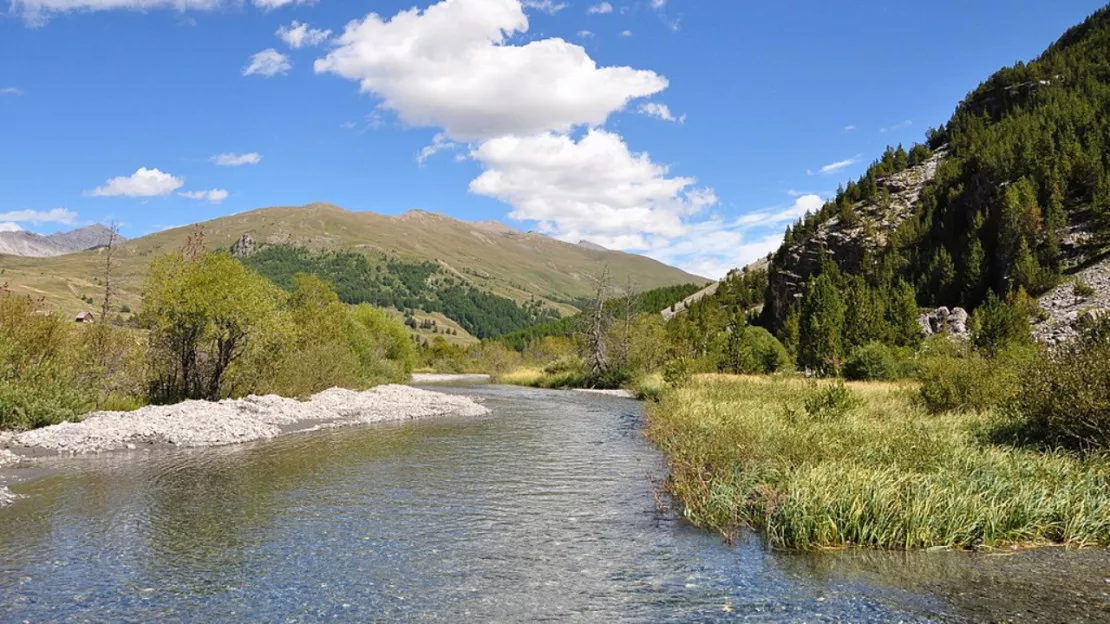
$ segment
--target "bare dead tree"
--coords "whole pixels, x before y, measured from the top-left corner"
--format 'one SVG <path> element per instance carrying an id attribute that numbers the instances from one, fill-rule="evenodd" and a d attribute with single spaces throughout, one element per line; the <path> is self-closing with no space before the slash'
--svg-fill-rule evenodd
<path id="1" fill-rule="evenodd" d="M 601 378 L 608 367 L 608 357 L 606 352 L 605 337 L 607 321 L 605 309 L 609 288 L 609 269 L 607 265 L 598 281 L 596 295 L 592 305 L 590 319 L 586 337 L 587 341 L 588 356 L 589 378 L 591 385 L 595 385 Z"/>
<path id="2" fill-rule="evenodd" d="M 106 323 L 108 322 L 110 311 L 110 304 L 114 291 L 114 287 L 112 279 L 112 263 L 119 234 L 119 228 L 117 223 L 113 221 L 108 225 L 108 239 L 104 253 L 104 293 L 101 311 L 101 322 Z"/>

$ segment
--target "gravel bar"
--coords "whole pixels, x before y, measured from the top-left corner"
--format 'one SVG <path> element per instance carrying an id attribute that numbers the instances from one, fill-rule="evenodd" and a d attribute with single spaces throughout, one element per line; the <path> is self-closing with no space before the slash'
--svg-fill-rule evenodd
<path id="1" fill-rule="evenodd" d="M 271 395 L 213 402 L 187 401 L 172 405 L 146 407 L 130 412 L 98 412 L 87 415 L 81 422 L 65 423 L 0 437 L 0 447 L 6 447 L 19 455 L 54 454 L 81 454 L 137 448 L 141 445 L 167 444 L 177 447 L 199 447 L 235 444 L 274 438 L 283 434 L 335 427 L 445 416 L 483 416 L 490 411 L 470 397 L 446 394 L 397 385 L 386 385 L 364 392 L 341 389 L 329 389 L 303 401 Z"/>

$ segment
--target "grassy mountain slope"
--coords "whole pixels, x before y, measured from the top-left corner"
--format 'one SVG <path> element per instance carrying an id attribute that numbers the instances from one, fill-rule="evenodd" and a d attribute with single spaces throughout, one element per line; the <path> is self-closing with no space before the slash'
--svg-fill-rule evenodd
<path id="1" fill-rule="evenodd" d="M 499 224 L 465 222 L 440 215 L 416 211 L 393 217 L 367 212 L 352 212 L 332 205 L 316 203 L 305 206 L 264 208 L 202 223 L 205 242 L 209 249 L 227 249 L 245 233 L 250 233 L 256 244 L 297 244 L 313 250 L 355 250 L 383 263 L 388 257 L 407 262 L 437 261 L 443 270 L 480 289 L 524 304 L 534 297 L 554 304 L 565 314 L 574 313 L 572 303 L 590 295 L 593 285 L 591 279 L 607 265 L 617 284 L 630 278 L 644 289 L 707 281 L 640 255 L 590 249 L 537 234 L 523 233 Z M 0 278 L 14 291 L 44 298 L 49 307 L 70 313 L 99 305 L 103 267 L 101 250 L 50 258 L 23 258 L 0 255 Z M 192 228 L 180 227 L 128 241 L 119 246 L 114 273 L 118 286 L 117 302 L 138 309 L 141 285 L 151 259 L 182 247 Z M 82 301 L 82 296 L 94 298 L 95 305 Z"/>

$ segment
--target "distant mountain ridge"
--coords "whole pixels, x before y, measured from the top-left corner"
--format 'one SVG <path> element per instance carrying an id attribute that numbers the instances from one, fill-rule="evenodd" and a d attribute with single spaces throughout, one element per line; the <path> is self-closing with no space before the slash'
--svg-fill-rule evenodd
<path id="1" fill-rule="evenodd" d="M 95 224 L 70 231 L 46 235 L 42 235 L 23 230 L 0 232 L 0 254 L 29 257 L 53 257 L 93 249 L 107 244 L 110 236 L 110 229 L 100 224 Z M 117 235 L 119 241 L 127 240 Z"/>
<path id="2" fill-rule="evenodd" d="M 119 304 L 137 310 L 141 303 L 141 290 L 149 262 L 162 255 L 180 250 L 194 227 L 201 229 L 206 247 L 211 250 L 228 250 L 247 233 L 255 250 L 279 246 L 303 247 L 312 253 L 355 252 L 365 255 L 372 265 L 435 263 L 437 279 L 451 277 L 459 283 L 515 302 L 518 306 L 535 305 L 558 309 L 563 316 L 576 313 L 582 300 L 589 298 L 596 289 L 596 279 L 607 267 L 614 283 L 633 282 L 640 291 L 692 283 L 704 285 L 710 281 L 641 255 L 589 248 L 540 234 L 523 232 L 497 222 L 469 222 L 427 211 L 411 211 L 395 216 L 365 211 L 350 211 L 327 203 L 263 208 L 223 217 L 192 226 L 173 228 L 120 243 L 114 263 L 115 297 Z M 100 298 L 103 263 L 99 253 L 92 251 L 47 257 L 0 256 L 9 289 L 43 299 L 43 306 L 75 313 L 89 306 L 83 298 Z"/>

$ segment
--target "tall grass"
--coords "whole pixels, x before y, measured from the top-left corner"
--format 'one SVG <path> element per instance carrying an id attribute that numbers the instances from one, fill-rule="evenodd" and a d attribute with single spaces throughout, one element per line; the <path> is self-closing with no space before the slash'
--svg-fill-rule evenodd
<path id="1" fill-rule="evenodd" d="M 649 436 L 668 454 L 672 475 L 669 486 L 691 522 L 731 535 L 744 526 L 763 529 L 772 545 L 802 549 L 855 546 L 901 549 L 944 547 L 971 549 L 1016 544 L 1110 545 L 1110 462 L 1104 456 L 1084 456 L 991 445 L 984 433 L 996 425 L 992 412 L 955 411 L 933 416 L 923 410 L 914 385 L 886 383 L 848 384 L 843 391 L 793 378 L 702 377 L 670 392 L 649 409 Z"/>

